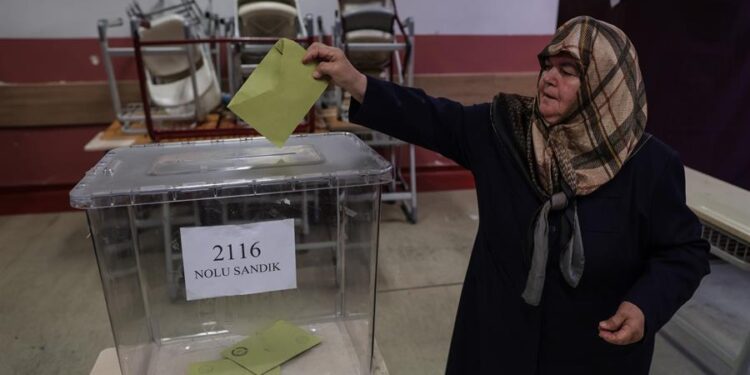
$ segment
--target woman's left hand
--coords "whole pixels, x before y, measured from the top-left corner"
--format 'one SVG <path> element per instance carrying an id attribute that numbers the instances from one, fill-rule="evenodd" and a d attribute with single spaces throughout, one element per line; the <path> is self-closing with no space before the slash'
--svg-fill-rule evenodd
<path id="1" fill-rule="evenodd" d="M 615 315 L 605 321 L 599 322 L 599 336 L 606 341 L 612 344 L 619 345 L 626 345 L 640 341 L 644 335 L 645 318 L 643 312 L 634 304 L 626 301 L 621 303 Z"/>

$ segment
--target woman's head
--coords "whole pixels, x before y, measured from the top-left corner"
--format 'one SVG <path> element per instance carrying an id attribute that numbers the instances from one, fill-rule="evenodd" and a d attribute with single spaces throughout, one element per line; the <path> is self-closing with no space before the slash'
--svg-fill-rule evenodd
<path id="1" fill-rule="evenodd" d="M 606 133 L 611 133 L 614 129 L 623 125 L 643 129 L 646 122 L 646 96 L 636 51 L 624 32 L 612 25 L 587 16 L 580 16 L 570 20 L 558 28 L 550 43 L 539 53 L 538 57 L 541 67 L 538 83 L 537 104 L 538 112 L 548 125 L 582 121 L 584 116 L 587 123 L 598 123 L 607 128 Z"/>

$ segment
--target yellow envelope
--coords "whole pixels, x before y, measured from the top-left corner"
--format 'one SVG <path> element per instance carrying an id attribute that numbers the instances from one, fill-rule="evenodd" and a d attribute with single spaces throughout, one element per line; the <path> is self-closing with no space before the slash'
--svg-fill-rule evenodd
<path id="1" fill-rule="evenodd" d="M 189 364 L 188 375 L 253 375 L 245 369 L 231 360 L 225 359 L 220 359 L 222 360 L 208 361 Z M 278 371 L 277 374 L 280 374 L 280 367 L 277 367 Z M 272 372 L 266 374 L 275 375 Z"/>
<path id="2" fill-rule="evenodd" d="M 306 50 L 291 39 L 282 38 L 271 49 L 229 103 L 228 108 L 277 146 L 281 147 L 328 85 L 325 81 L 314 80 L 312 73 L 317 65 L 313 63 L 305 65 L 301 62 Z"/>
<path id="3" fill-rule="evenodd" d="M 278 321 L 269 327 L 221 352 L 223 357 L 236 363 L 256 375 L 269 375 L 268 373 L 293 358 L 321 343 L 321 339 L 306 330 L 284 321 Z"/>

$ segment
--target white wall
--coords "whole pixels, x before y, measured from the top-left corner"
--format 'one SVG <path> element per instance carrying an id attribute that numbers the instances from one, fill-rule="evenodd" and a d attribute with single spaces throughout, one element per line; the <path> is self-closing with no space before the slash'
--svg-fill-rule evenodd
<path id="1" fill-rule="evenodd" d="M 412 16 L 415 20 L 417 34 L 515 35 L 536 35 L 553 34 L 556 23 L 558 0 L 397 0 L 399 14 L 403 18 Z M 88 38 L 96 36 L 96 21 L 101 18 L 125 17 L 125 8 L 129 1 L 117 0 L 0 0 L 0 38 Z M 330 32 L 338 0 L 298 0 L 302 14 L 310 13 L 323 16 L 326 29 Z M 198 0 L 204 9 L 211 5 L 214 11 L 222 15 L 232 15 L 234 0 Z M 111 31 L 112 36 L 128 36 L 127 26 Z M 156 2 L 155 0 L 140 0 L 141 7 L 146 9 Z"/>
<path id="2" fill-rule="evenodd" d="M 452 34 L 475 35 L 550 35 L 554 33 L 556 26 L 559 0 L 397 0 L 398 12 L 402 18 L 410 16 L 414 17 L 417 34 Z"/>

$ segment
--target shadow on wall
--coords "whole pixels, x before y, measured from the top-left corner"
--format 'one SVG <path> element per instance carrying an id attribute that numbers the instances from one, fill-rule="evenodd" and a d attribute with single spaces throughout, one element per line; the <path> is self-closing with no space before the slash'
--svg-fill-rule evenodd
<path id="1" fill-rule="evenodd" d="M 706 0 L 690 1 L 665 0 L 655 2 L 624 0 L 612 8 L 609 1 L 593 0 L 560 0 L 558 25 L 577 15 L 588 15 L 619 26 L 630 37 L 638 52 L 647 90 L 649 117 L 647 130 L 675 148 L 681 154 L 684 164 L 746 189 L 750 189 L 750 147 L 746 147 L 750 139 L 750 32 L 750 2 L 739 0 L 710 1 Z"/>

